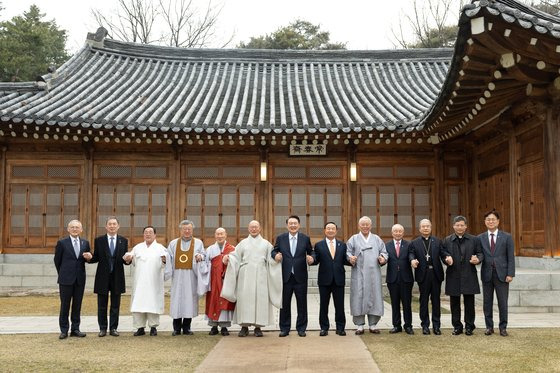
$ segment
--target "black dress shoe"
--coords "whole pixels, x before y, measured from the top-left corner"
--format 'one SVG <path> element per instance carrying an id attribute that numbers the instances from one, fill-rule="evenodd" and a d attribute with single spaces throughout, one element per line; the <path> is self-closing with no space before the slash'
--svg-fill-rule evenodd
<path id="1" fill-rule="evenodd" d="M 255 327 L 254 332 L 255 337 L 263 337 L 263 333 L 260 327 Z"/>
<path id="2" fill-rule="evenodd" d="M 289 335 L 289 332 L 285 331 L 281 331 L 279 334 L 279 337 L 285 337 Z"/>
<path id="3" fill-rule="evenodd" d="M 183 330 L 183 335 L 193 335 L 193 332 L 189 329 L 187 330 Z"/>
<path id="4" fill-rule="evenodd" d="M 433 331 L 434 335 L 441 335 L 441 331 L 440 328 L 433 328 Z"/>
<path id="5" fill-rule="evenodd" d="M 117 337 L 119 336 L 119 334 L 117 330 L 115 329 L 111 329 L 109 334 L 112 336 Z"/>
<path id="6" fill-rule="evenodd" d="M 238 337 L 244 337 L 248 336 L 249 330 L 248 332 L 248 327 L 242 327 L 238 334 Z"/>
<path id="7" fill-rule="evenodd" d="M 336 333 L 337 335 L 342 336 L 346 336 L 346 334 L 345 330 L 337 330 Z"/>
<path id="8" fill-rule="evenodd" d="M 413 331 L 412 327 L 405 327 L 405 330 L 406 334 L 410 335 L 414 335 L 414 329 Z"/>
<path id="9" fill-rule="evenodd" d="M 74 330 L 76 331 L 71 331 L 70 336 L 73 337 L 79 337 L 81 338 L 86 336 L 86 333 L 82 332 L 78 330 Z"/>
<path id="10" fill-rule="evenodd" d="M 151 327 L 150 330 L 150 336 L 157 336 L 157 331 L 156 327 Z"/>
<path id="11" fill-rule="evenodd" d="M 471 329 L 466 329 L 465 334 L 465 335 L 470 336 L 474 335 L 473 334 L 473 330 Z"/>
<path id="12" fill-rule="evenodd" d="M 402 332 L 402 327 L 394 327 L 388 332 L 391 334 L 393 334 Z"/>
<path id="13" fill-rule="evenodd" d="M 328 334 L 328 330 L 321 330 L 319 335 L 321 336 L 321 337 L 329 335 Z M 338 332 L 337 333 L 338 335 Z"/>
<path id="14" fill-rule="evenodd" d="M 65 339 L 68 337 L 68 333 L 66 333 L 62 332 L 61 334 L 60 332 L 59 339 L 62 339 L 60 340 Z"/>
<path id="15" fill-rule="evenodd" d="M 507 335 L 508 337 L 508 331 L 507 333 L 506 329 L 500 329 L 500 336 L 506 337 Z"/>
<path id="16" fill-rule="evenodd" d="M 494 329 L 492 328 L 488 328 L 486 329 L 484 334 L 487 336 L 488 336 L 494 333 Z"/>
<path id="17" fill-rule="evenodd" d="M 220 332 L 222 336 L 226 336 L 230 335 L 230 334 L 227 328 L 226 327 L 222 327 Z"/>
<path id="18" fill-rule="evenodd" d="M 107 333 L 106 330 L 103 330 L 98 333 L 98 337 L 105 337 Z"/>
<path id="19" fill-rule="evenodd" d="M 209 334 L 210 335 L 215 335 L 219 334 L 218 328 L 217 326 L 213 326 L 210 331 Z"/>
<path id="20" fill-rule="evenodd" d="M 141 327 L 143 328 L 138 328 L 136 332 L 132 335 L 136 336 L 140 336 L 145 335 L 145 328 Z"/>
<path id="21" fill-rule="evenodd" d="M 298 336 L 301 337 L 306 337 L 306 332 L 304 331 L 298 331 Z"/>
<path id="22" fill-rule="evenodd" d="M 452 331 L 452 335 L 458 335 L 463 334 L 463 329 L 456 328 Z"/>
<path id="23" fill-rule="evenodd" d="M 422 327 L 422 333 L 425 335 L 429 335 L 431 334 L 429 328 L 427 327 Z"/>
<path id="24" fill-rule="evenodd" d="M 181 335 L 181 331 L 179 330 L 175 330 L 172 332 L 172 336 L 176 336 Z"/>

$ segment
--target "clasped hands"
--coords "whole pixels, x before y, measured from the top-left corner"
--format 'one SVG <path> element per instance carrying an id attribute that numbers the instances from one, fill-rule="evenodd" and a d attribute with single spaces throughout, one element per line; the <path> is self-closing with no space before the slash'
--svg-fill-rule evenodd
<path id="1" fill-rule="evenodd" d="M 283 257 L 281 252 L 280 254 L 280 252 L 275 255 L 274 259 L 277 263 L 281 262 Z M 308 255 L 306 255 L 306 260 L 308 265 L 309 264 L 310 265 L 314 263 L 314 260 L 312 256 Z"/>

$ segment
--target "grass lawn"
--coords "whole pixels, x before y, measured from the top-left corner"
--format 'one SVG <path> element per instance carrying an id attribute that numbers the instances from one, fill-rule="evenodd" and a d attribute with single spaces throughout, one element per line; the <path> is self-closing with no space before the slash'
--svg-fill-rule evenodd
<path id="1" fill-rule="evenodd" d="M 135 337 L 130 333 L 123 333 L 117 338 L 111 337 L 99 338 L 95 337 L 77 338 L 69 338 L 61 342 L 56 334 L 0 335 L 0 371 L 7 372 L 112 372 L 118 371 L 127 372 L 192 372 L 202 361 L 218 341 L 220 337 L 212 338 L 205 333 L 188 336 L 173 337 L 166 333 L 153 337 L 147 336 Z"/>
<path id="2" fill-rule="evenodd" d="M 55 316 L 59 314 L 60 304 L 60 299 L 58 295 L 34 295 L 32 296 L 8 296 L 0 297 L 0 308 L 2 311 L 2 316 Z M 83 299 L 81 313 L 82 316 L 93 316 L 97 315 L 97 294 L 86 293 Z M 121 298 L 120 315 L 130 315 L 130 295 L 124 293 Z M 205 297 L 201 297 L 199 304 L 199 308 L 200 312 L 204 312 L 205 302 Z M 169 295 L 165 295 L 165 310 L 169 310 Z"/>
<path id="3" fill-rule="evenodd" d="M 560 328 L 548 329 L 511 329 L 507 329 L 511 336 L 503 338 L 496 334 L 485 337 L 483 329 L 476 329 L 474 336 L 451 336 L 451 329 L 443 329 L 441 336 L 423 336 L 418 329 L 415 335 L 411 336 L 401 333 L 394 335 L 383 333 L 379 335 L 365 334 L 362 338 L 382 372 L 509 372 L 560 372 L 560 354 L 559 350 Z"/>

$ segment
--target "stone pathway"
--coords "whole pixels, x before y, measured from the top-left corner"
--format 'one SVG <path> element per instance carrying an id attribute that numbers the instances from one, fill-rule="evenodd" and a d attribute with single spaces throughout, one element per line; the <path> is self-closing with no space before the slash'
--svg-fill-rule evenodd
<path id="1" fill-rule="evenodd" d="M 294 331 L 287 337 L 279 338 L 276 332 L 266 332 L 263 338 L 256 338 L 252 334 L 244 339 L 234 336 L 222 338 L 201 364 L 197 367 L 196 372 L 293 372 L 367 372 L 374 373 L 380 371 L 367 348 L 360 338 L 350 333 L 343 338 L 331 331 L 327 337 L 319 337 L 317 332 L 309 333 L 306 338 L 299 337 Z"/>

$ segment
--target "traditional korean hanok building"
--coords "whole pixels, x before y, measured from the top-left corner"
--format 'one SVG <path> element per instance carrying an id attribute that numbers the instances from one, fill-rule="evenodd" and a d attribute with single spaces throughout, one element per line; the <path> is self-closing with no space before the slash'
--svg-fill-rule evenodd
<path id="1" fill-rule="evenodd" d="M 464 8 L 455 49 L 367 51 L 311 51 L 180 49 L 120 42 L 108 38 L 104 29 L 88 35 L 85 45 L 63 66 L 28 83 L 0 83 L 0 182 L 2 225 L 0 231 L 1 254 L 50 254 L 57 239 L 65 234 L 66 221 L 79 216 L 89 240 L 102 232 L 106 216 L 119 216 L 122 234 L 139 243 L 144 225 L 154 225 L 163 244 L 177 235 L 179 221 L 187 217 L 195 222 L 197 235 L 209 244 L 218 225 L 226 228 L 233 243 L 245 236 L 248 222 L 255 218 L 262 222 L 264 236 L 270 239 L 285 229 L 286 216 L 297 213 L 302 219 L 302 229 L 315 240 L 321 238 L 325 221 L 335 221 L 340 227 L 340 237 L 347 238 L 357 230 L 357 221 L 363 214 L 372 217 L 375 232 L 388 240 L 393 223 L 405 225 L 407 238 L 416 235 L 419 219 L 431 218 L 436 236 L 451 232 L 450 218 L 459 213 L 469 217 L 471 233 L 483 231 L 483 212 L 495 208 L 502 214 L 501 227 L 513 234 L 518 257 L 554 258 L 560 256 L 560 130 L 557 100 L 560 96 L 560 20 L 511 0 L 475 1 Z"/>

